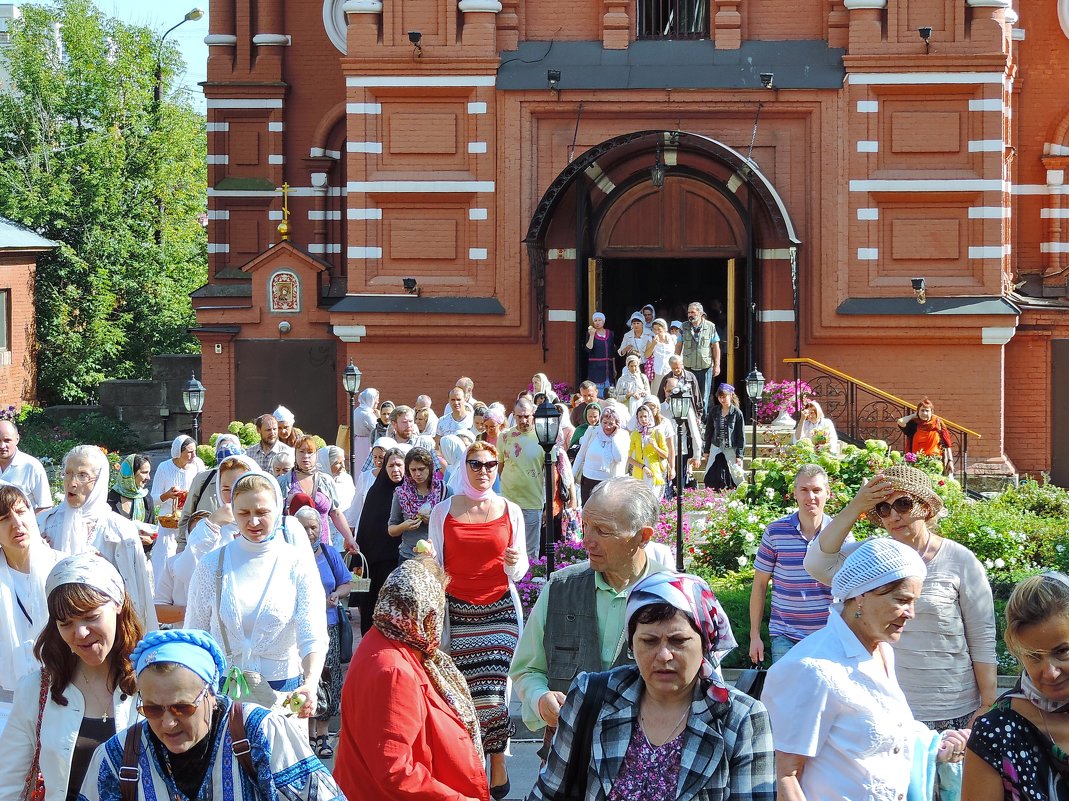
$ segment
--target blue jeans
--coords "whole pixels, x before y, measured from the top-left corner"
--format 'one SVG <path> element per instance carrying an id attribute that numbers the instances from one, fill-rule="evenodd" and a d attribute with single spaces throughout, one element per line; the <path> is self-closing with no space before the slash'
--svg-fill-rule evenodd
<path id="1" fill-rule="evenodd" d="M 532 562 L 539 558 L 540 554 L 541 530 L 543 519 L 543 509 L 521 509 L 524 522 L 527 552 L 529 560 Z"/>
<path id="2" fill-rule="evenodd" d="M 702 392 L 702 408 L 698 413 L 703 420 L 707 417 L 708 410 L 711 406 L 710 394 L 712 382 L 712 367 L 703 370 L 697 369 L 691 370 L 695 377 Z"/>
<path id="3" fill-rule="evenodd" d="M 771 638 L 771 658 L 773 664 L 783 658 L 796 643 L 798 642 L 788 637 L 783 635 L 776 635 Z"/>

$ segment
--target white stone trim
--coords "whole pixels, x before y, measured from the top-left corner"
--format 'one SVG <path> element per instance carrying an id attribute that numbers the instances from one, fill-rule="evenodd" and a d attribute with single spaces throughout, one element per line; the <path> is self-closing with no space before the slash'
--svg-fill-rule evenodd
<path id="1" fill-rule="evenodd" d="M 1069 208 L 1044 208 L 1040 210 L 1040 215 L 1042 219 L 1069 219 Z"/>
<path id="2" fill-rule="evenodd" d="M 862 153 L 877 153 L 879 149 L 879 142 L 874 140 L 858 140 L 856 143 L 857 152 Z"/>
<path id="3" fill-rule="evenodd" d="M 481 115 L 487 113 L 487 105 L 485 102 L 477 101 L 475 102 L 469 102 L 467 105 L 467 113 L 470 115 Z"/>
<path id="4" fill-rule="evenodd" d="M 1069 242 L 1046 242 L 1044 243 L 1040 243 L 1040 253 L 1069 253 Z"/>
<path id="5" fill-rule="evenodd" d="M 484 208 L 469 208 L 468 215 L 469 220 L 473 221 L 488 220 L 488 209 Z"/>
<path id="6" fill-rule="evenodd" d="M 1002 84 L 1005 77 L 1003 73 L 997 72 L 921 72 L 889 73 L 850 73 L 846 76 L 848 84 L 855 85 L 919 85 L 942 84 Z"/>
<path id="7" fill-rule="evenodd" d="M 207 109 L 253 109 L 279 109 L 283 108 L 283 100 L 280 98 L 208 98 L 206 102 Z"/>
<path id="8" fill-rule="evenodd" d="M 362 325 L 334 325 L 332 328 L 334 335 L 344 342 L 359 343 L 362 337 L 366 335 L 366 327 Z"/>
<path id="9" fill-rule="evenodd" d="M 793 310 L 758 310 L 757 317 L 759 322 L 795 322 L 795 315 Z"/>
<path id="10" fill-rule="evenodd" d="M 986 207 L 971 207 L 968 211 L 968 219 L 1007 219 L 1011 217 L 1011 207 L 992 206 Z"/>
<path id="11" fill-rule="evenodd" d="M 218 253 L 229 253 L 229 243 L 208 243 L 207 247 L 207 251 L 209 254 Z"/>
<path id="12" fill-rule="evenodd" d="M 283 211 L 279 209 L 280 210 L 275 210 L 271 209 L 273 210 L 268 210 L 268 219 L 271 221 L 281 221 L 283 218 Z"/>
<path id="13" fill-rule="evenodd" d="M 284 156 L 281 154 L 269 154 L 268 159 L 268 165 L 280 165 L 284 164 Z"/>
<path id="14" fill-rule="evenodd" d="M 382 0 L 345 0 L 342 6 L 342 11 L 347 14 L 358 14 L 381 13 L 383 9 L 383 4 Z"/>
<path id="15" fill-rule="evenodd" d="M 966 0 L 966 5 L 972 7 L 1005 8 L 1010 8 L 1012 4 L 1010 0 Z"/>
<path id="16" fill-rule="evenodd" d="M 566 310 L 548 309 L 546 313 L 548 322 L 576 322 L 577 315 L 575 310 Z"/>
<path id="17" fill-rule="evenodd" d="M 228 155 L 224 154 L 220 155 L 214 154 L 208 154 L 206 163 L 209 165 L 228 165 Z"/>
<path id="18" fill-rule="evenodd" d="M 496 77 L 492 75 L 477 75 L 473 76 L 451 75 L 441 75 L 415 76 L 408 75 L 404 76 L 346 76 L 346 87 L 362 87 L 366 88 L 387 87 L 494 87 L 496 83 Z"/>
<path id="19" fill-rule="evenodd" d="M 879 248 L 864 247 L 864 248 L 857 248 L 857 259 L 860 261 L 873 261 L 879 259 Z"/>
<path id="20" fill-rule="evenodd" d="M 1002 152 L 1005 148 L 1005 143 L 1000 139 L 996 140 L 970 140 L 968 143 L 968 151 L 972 153 L 977 152 Z"/>
<path id="21" fill-rule="evenodd" d="M 473 141 L 467 143 L 467 152 L 470 154 L 483 154 L 487 153 L 487 142 L 483 141 Z"/>
<path id="22" fill-rule="evenodd" d="M 981 99 L 970 99 L 968 102 L 968 110 L 971 112 L 998 112 L 1000 113 L 1004 111 L 1004 104 L 1002 98 L 985 98 Z"/>
<path id="23" fill-rule="evenodd" d="M 1069 147 L 1060 144 L 1052 143 L 1044 143 L 1043 151 L 1044 155 L 1049 155 L 1062 156 L 1069 155 Z"/>
<path id="24" fill-rule="evenodd" d="M 1006 326 L 1008 327 L 983 327 L 981 330 L 981 343 L 987 345 L 1005 345 L 1011 340 L 1015 333 L 1015 327 Z"/>
<path id="25" fill-rule="evenodd" d="M 488 249 L 484 248 L 469 248 L 468 255 L 469 259 L 475 261 L 482 261 L 488 259 Z"/>
<path id="26" fill-rule="evenodd" d="M 382 107 L 380 103 L 346 103 L 346 113 L 350 115 L 381 115 L 382 111 Z"/>
<path id="27" fill-rule="evenodd" d="M 856 109 L 857 113 L 879 113 L 879 101 L 873 100 L 859 100 L 856 104 Z"/>
<path id="28" fill-rule="evenodd" d="M 207 212 L 207 216 L 208 220 L 229 220 L 230 216 L 229 210 L 225 209 L 209 209 Z"/>
<path id="29" fill-rule="evenodd" d="M 857 219 L 860 221 L 875 221 L 879 219 L 879 209 L 874 207 L 867 208 L 857 208 Z"/>
<path id="30" fill-rule="evenodd" d="M 845 7 L 849 10 L 858 10 L 869 9 L 878 10 L 885 9 L 887 5 L 887 0 L 844 0 Z"/>
<path id="31" fill-rule="evenodd" d="M 499 13 L 502 9 L 502 4 L 497 0 L 459 0 L 458 8 L 461 12 L 468 13 L 477 13 L 481 12 L 488 13 Z"/>
<path id="32" fill-rule="evenodd" d="M 284 132 L 284 123 L 276 121 L 268 121 L 268 132 Z"/>
<path id="33" fill-rule="evenodd" d="M 208 122 L 206 125 L 206 130 L 208 133 L 217 132 L 229 132 L 229 122 Z"/>
<path id="34" fill-rule="evenodd" d="M 393 181 L 352 181 L 348 183 L 346 188 L 348 192 L 383 192 L 406 193 L 426 192 L 431 193 L 493 193 L 495 189 L 495 181 L 421 181 L 415 180 L 403 181 L 399 180 Z"/>
<path id="35" fill-rule="evenodd" d="M 341 244 L 310 243 L 307 248 L 308 252 L 312 254 L 340 254 L 341 250 Z"/>
<path id="36" fill-rule="evenodd" d="M 348 141 L 346 144 L 346 151 L 350 153 L 382 154 L 382 143 L 369 141 Z"/>
<path id="37" fill-rule="evenodd" d="M 1027 184 L 1013 184 L 1010 190 L 1013 195 L 1056 195 L 1069 194 L 1069 187 L 1065 186 L 1058 186 Z"/>
<path id="38" fill-rule="evenodd" d="M 279 197 L 279 190 L 220 190 L 209 187 L 207 191 L 208 197 Z M 322 196 L 322 189 L 311 187 L 290 187 L 289 192 L 290 197 L 313 197 Z M 347 189 L 343 187 L 329 187 L 329 196 L 343 196 L 347 194 Z"/>
<path id="39" fill-rule="evenodd" d="M 734 194 L 744 182 L 744 180 L 740 174 L 736 172 L 730 177 L 726 184 L 727 189 Z"/>
<path id="40" fill-rule="evenodd" d="M 252 41 L 253 45 L 258 46 L 289 46 L 292 42 L 291 35 L 281 34 L 260 33 L 253 36 Z"/>
<path id="41" fill-rule="evenodd" d="M 383 218 L 382 209 L 378 208 L 366 207 L 368 208 L 347 208 L 346 215 L 348 220 L 380 220 Z"/>
<path id="42" fill-rule="evenodd" d="M 790 260 L 791 256 L 791 248 L 780 248 L 778 249 L 758 249 L 756 253 L 757 258 L 765 261 Z"/>
<path id="43" fill-rule="evenodd" d="M 997 246 L 970 246 L 968 249 L 968 259 L 1000 259 L 1009 254 L 1009 245 L 999 245 Z"/>
<path id="44" fill-rule="evenodd" d="M 547 252 L 547 260 L 569 260 L 574 261 L 576 257 L 576 251 L 573 247 L 566 249 L 549 249 Z"/>
<path id="45" fill-rule="evenodd" d="M 1046 181 L 1048 186 L 1062 186 L 1065 182 L 1065 169 L 1050 169 L 1046 171 Z"/>
<path id="46" fill-rule="evenodd" d="M 600 165 L 596 161 L 587 167 L 584 172 L 604 194 L 608 195 L 616 188 L 615 184 L 604 172 Z"/>
<path id="47" fill-rule="evenodd" d="M 349 246 L 347 249 L 347 257 L 351 259 L 378 259 L 382 258 L 382 247 Z"/>
<path id="48" fill-rule="evenodd" d="M 850 192 L 879 192 L 884 191 L 917 192 L 978 191 L 1001 190 L 1005 187 L 1001 180 L 987 179 L 887 179 L 883 180 L 851 180 L 849 186 Z"/>
<path id="49" fill-rule="evenodd" d="M 332 210 L 308 210 L 308 220 L 314 221 L 341 220 L 341 210 L 336 209 Z"/>
<path id="50" fill-rule="evenodd" d="M 222 34 L 208 34 L 203 39 L 204 44 L 211 46 L 236 46 L 238 39 L 236 35 Z"/>

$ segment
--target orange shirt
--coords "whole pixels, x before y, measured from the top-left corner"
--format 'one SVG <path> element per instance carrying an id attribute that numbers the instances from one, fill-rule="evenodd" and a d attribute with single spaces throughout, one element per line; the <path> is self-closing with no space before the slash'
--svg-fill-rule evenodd
<path id="1" fill-rule="evenodd" d="M 504 552 L 511 540 L 512 535 L 510 518 L 506 507 L 505 513 L 497 519 L 483 523 L 464 523 L 447 513 L 443 527 L 444 568 L 450 579 L 447 589 L 448 594 L 463 601 L 474 604 L 489 604 L 501 598 L 508 589 L 508 580 L 504 572 Z"/>

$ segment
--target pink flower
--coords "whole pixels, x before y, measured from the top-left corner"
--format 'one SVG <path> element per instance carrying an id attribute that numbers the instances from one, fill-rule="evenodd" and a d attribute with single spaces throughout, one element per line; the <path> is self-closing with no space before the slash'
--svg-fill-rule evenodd
<path id="1" fill-rule="evenodd" d="M 909 463 L 914 463 L 918 461 L 916 454 L 911 452 L 907 452 L 904 456 L 904 460 Z"/>

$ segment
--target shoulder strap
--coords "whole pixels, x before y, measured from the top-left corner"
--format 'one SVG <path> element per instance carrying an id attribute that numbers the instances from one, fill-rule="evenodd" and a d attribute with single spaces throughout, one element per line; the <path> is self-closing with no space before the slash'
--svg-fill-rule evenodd
<path id="1" fill-rule="evenodd" d="M 593 730 L 598 711 L 603 703 L 609 676 L 608 672 L 589 673 L 588 685 L 580 708 L 573 736 L 571 754 L 566 766 L 562 786 L 566 790 L 568 798 L 581 799 L 586 797 L 588 774 L 591 758 Z"/>
<path id="2" fill-rule="evenodd" d="M 44 709 L 46 705 L 48 692 L 50 684 L 50 678 L 48 673 L 42 668 L 38 712 L 36 724 L 35 749 L 32 761 L 27 774 L 26 783 L 27 797 L 32 797 L 36 790 L 39 782 L 40 772 L 41 732 Z"/>
<path id="3" fill-rule="evenodd" d="M 247 731 L 245 725 L 242 705 L 235 700 L 231 705 L 229 715 L 228 726 L 231 739 L 232 750 L 242 769 L 254 783 L 257 779 L 257 774 L 252 761 L 251 752 L 251 746 L 247 738 Z"/>
<path id="4" fill-rule="evenodd" d="M 143 721 L 139 720 L 128 729 L 124 749 L 122 765 L 119 770 L 119 782 L 122 801 L 137 801 L 138 787 L 140 781 L 140 768 L 138 764 L 140 756 Z"/>
<path id="5" fill-rule="evenodd" d="M 188 506 L 191 514 L 197 511 L 197 507 L 203 495 L 206 488 L 210 483 L 218 472 L 218 468 L 211 468 L 208 472 L 207 476 L 198 489 L 198 491 L 192 505 Z"/>
<path id="6" fill-rule="evenodd" d="M 219 622 L 219 628 L 222 640 L 223 652 L 228 660 L 233 658 L 233 653 L 230 648 L 229 640 L 221 613 L 222 599 L 222 590 L 223 564 L 225 552 L 225 545 L 219 551 L 218 562 L 215 580 L 215 598 L 216 612 Z"/>

